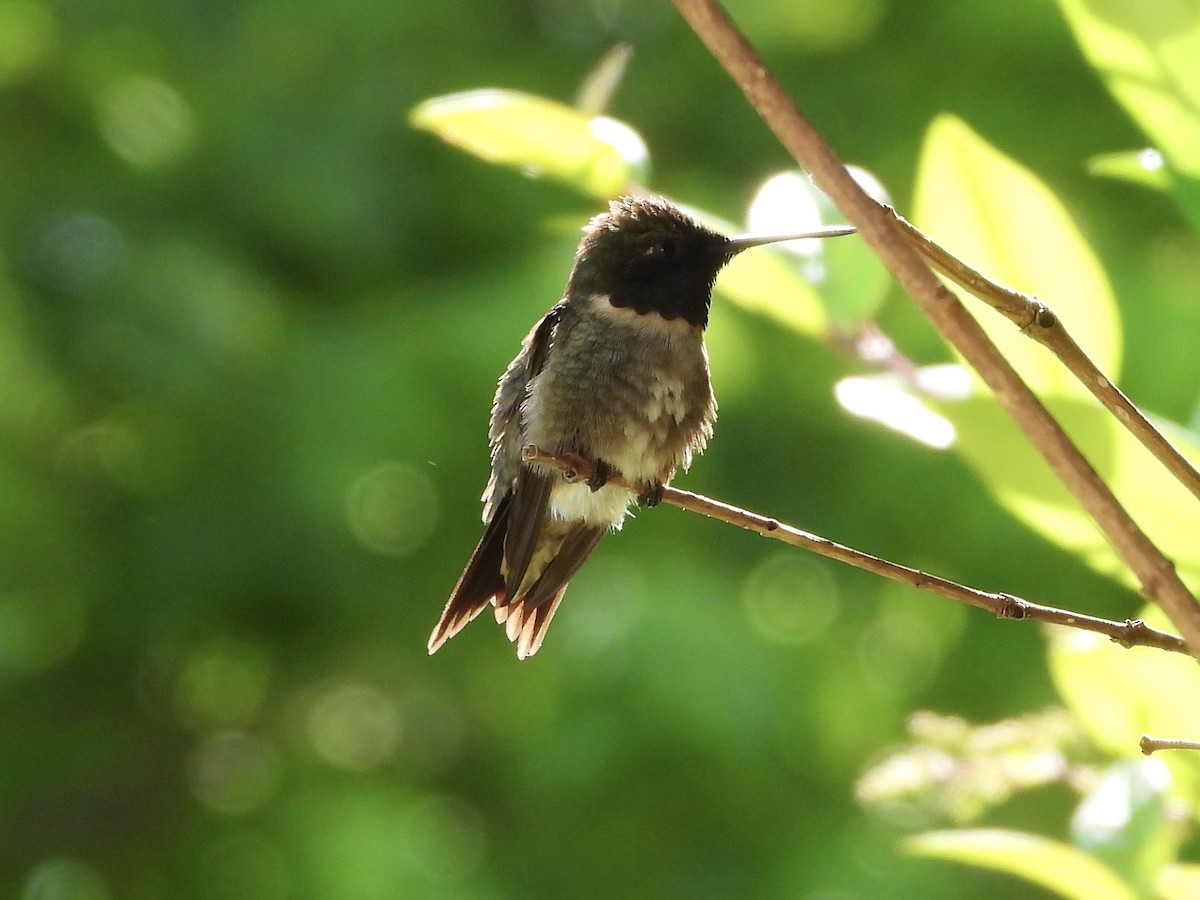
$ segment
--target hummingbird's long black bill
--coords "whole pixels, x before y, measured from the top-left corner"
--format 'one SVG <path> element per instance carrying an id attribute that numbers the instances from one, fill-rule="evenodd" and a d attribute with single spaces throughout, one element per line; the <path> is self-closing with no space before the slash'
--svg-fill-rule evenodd
<path id="1" fill-rule="evenodd" d="M 834 225 L 795 234 L 761 236 L 757 235 L 747 235 L 730 238 L 726 248 L 730 257 L 750 248 L 770 244 L 789 241 L 844 236 L 856 233 L 856 229 L 852 226 Z"/>

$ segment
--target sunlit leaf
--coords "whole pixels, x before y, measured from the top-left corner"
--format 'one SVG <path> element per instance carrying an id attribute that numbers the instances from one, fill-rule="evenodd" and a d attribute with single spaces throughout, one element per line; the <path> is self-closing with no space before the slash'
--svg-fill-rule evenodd
<path id="1" fill-rule="evenodd" d="M 1166 866 L 1160 873 L 1156 887 L 1156 895 L 1164 900 L 1191 900 L 1200 895 L 1200 865 L 1190 864 L 1174 864 Z"/>
<path id="2" fill-rule="evenodd" d="M 870 319 L 883 303 L 892 288 L 893 278 L 872 249 L 862 240 L 830 241 L 824 252 L 825 275 L 820 284 L 821 296 L 835 323 L 853 326 Z M 872 172 L 854 165 L 846 165 L 847 171 L 867 194 L 881 203 L 891 205 L 893 201 L 885 186 Z M 822 219 L 828 222 L 842 222 L 845 218 L 825 192 L 812 185 Z"/>
<path id="3" fill-rule="evenodd" d="M 633 55 L 632 44 L 618 43 L 605 54 L 586 77 L 581 85 L 576 97 L 575 108 L 588 115 L 600 115 L 608 108 Z"/>
<path id="4" fill-rule="evenodd" d="M 960 825 L 977 819 L 1022 792 L 1067 780 L 1084 735 L 1070 713 L 1060 707 L 1054 707 L 977 726 L 959 717 L 943 715 L 926 710 L 915 712 L 907 719 L 911 741 L 872 766 L 856 783 L 855 793 L 860 802 L 897 821 L 921 821 L 934 812 Z"/>
<path id="5" fill-rule="evenodd" d="M 1171 0 L 1061 0 L 1059 4 L 1086 57 L 1101 74 L 1112 93 L 1179 173 L 1200 179 L 1200 16 L 1194 3 Z"/>
<path id="6" fill-rule="evenodd" d="M 1200 225 L 1200 17 L 1194 4 L 1177 0 L 1060 0 L 1061 8 L 1083 52 L 1128 114 L 1138 123 L 1164 159 L 1165 184 L 1160 185 L 1194 221 Z"/>
<path id="7" fill-rule="evenodd" d="M 747 222 L 751 232 L 765 234 L 798 232 L 815 228 L 822 223 L 814 188 L 809 178 L 800 170 L 788 170 L 771 176 L 759 185 L 747 211 Z M 820 240 L 796 242 L 793 249 L 806 255 L 820 252 Z"/>
<path id="8" fill-rule="evenodd" d="M 849 413 L 875 422 L 933 448 L 946 449 L 953 445 L 956 436 L 952 422 L 930 408 L 925 396 L 946 397 L 952 392 L 971 391 L 970 376 L 964 368 L 954 363 L 920 368 L 913 375 L 922 388 L 921 394 L 914 391 L 909 381 L 891 372 L 844 377 L 835 386 L 835 396 L 840 406 Z M 969 396 L 960 392 L 957 396 Z"/>
<path id="9" fill-rule="evenodd" d="M 1161 758 L 1122 759 L 1107 769 L 1081 802 L 1071 820 L 1070 831 L 1073 844 L 1108 864 L 1136 889 L 1139 896 L 1150 896 L 1161 867 L 1174 858 L 1177 848 L 1174 837 L 1178 830 L 1165 812 L 1173 781 Z"/>
<path id="10" fill-rule="evenodd" d="M 1098 747 L 1113 754 L 1127 756 L 1134 752 L 1143 732 L 1157 736 L 1192 736 L 1200 734 L 1200 710 L 1194 700 L 1200 696 L 1200 668 L 1187 656 L 1137 648 L 1125 649 L 1102 636 L 1077 630 L 1055 629 L 1052 633 L 1048 656 L 1052 678 L 1060 696 Z M 1164 753 L 1155 755 L 1171 769 L 1177 791 L 1194 795 L 1200 770 L 1200 755 L 1184 753 Z M 1172 627 L 1160 611 L 1150 607 L 1140 614 L 1150 625 L 1170 631 Z"/>
<path id="11" fill-rule="evenodd" d="M 824 273 L 819 283 L 821 296 L 832 320 L 838 325 L 851 328 L 871 319 L 886 299 L 892 285 L 892 278 L 872 250 L 859 238 L 829 241 L 824 253 L 823 265 Z"/>
<path id="12" fill-rule="evenodd" d="M 958 436 L 957 449 L 1003 505 L 1029 526 L 1051 541 L 1074 552 L 1099 571 L 1129 579 L 1125 569 L 1096 526 L 1000 407 L 991 398 L 978 397 L 938 407 L 954 423 Z M 1050 397 L 1045 403 L 1132 516 L 1192 585 L 1200 584 L 1200 524 L 1193 499 L 1114 417 L 1093 401 Z M 1167 431 L 1174 444 L 1196 464 L 1200 466 L 1200 439 L 1177 426 Z"/>
<path id="13" fill-rule="evenodd" d="M 740 254 L 723 270 L 717 281 L 717 288 L 721 294 L 749 311 L 768 316 L 802 333 L 812 336 L 820 336 L 825 332 L 827 319 L 818 294 L 800 274 L 798 264 L 784 257 L 785 251 L 774 248 L 764 248 Z"/>
<path id="14" fill-rule="evenodd" d="M 539 96 L 501 89 L 481 89 L 428 99 L 414 107 L 410 114 L 411 124 L 489 162 L 516 167 L 532 177 L 549 177 L 566 182 L 592 196 L 606 200 L 628 191 L 633 183 L 644 181 L 649 167 L 649 152 L 638 134 L 627 125 L 607 117 L 588 115 L 574 108 Z"/>
<path id="15" fill-rule="evenodd" d="M 1165 168 L 1162 156 L 1157 150 L 1146 148 L 1138 151 L 1123 151 L 1104 154 L 1093 157 L 1087 161 L 1087 169 L 1090 174 L 1128 182 L 1163 191 L 1169 190 L 1172 183 L 1172 176 Z"/>
<path id="16" fill-rule="evenodd" d="M 1080 345 L 1110 378 L 1117 378 L 1120 369 L 1121 329 L 1112 291 L 1096 257 L 1059 200 L 1034 175 L 989 145 L 960 120 L 943 115 L 930 126 L 921 158 L 915 200 L 915 223 L 945 248 L 992 279 L 1038 297 L 1054 309 Z M 965 302 L 1023 378 L 1038 392 L 1083 395 L 1083 388 L 1049 351 L 1022 335 L 1007 319 L 985 308 L 983 302 L 969 297 Z"/>
<path id="17" fill-rule="evenodd" d="M 739 254 L 720 272 L 715 288 L 722 296 L 748 311 L 767 316 L 797 331 L 812 336 L 824 335 L 827 319 L 820 297 L 812 285 L 802 274 L 803 261 L 787 251 L 785 245 L 760 247 Z M 685 206 L 687 212 L 706 225 L 728 235 L 740 234 L 743 229 L 704 211 Z"/>
<path id="18" fill-rule="evenodd" d="M 819 289 L 819 296 L 832 323 L 851 330 L 870 318 L 882 303 L 891 284 L 891 278 L 878 259 L 861 239 L 835 240 L 815 240 L 788 245 L 786 249 L 803 261 L 805 274 Z M 770 177 L 760 185 L 746 215 L 753 233 L 782 233 L 819 227 L 823 221 L 845 221 L 802 171 L 789 170 Z M 863 170 L 848 166 L 851 172 L 877 199 L 886 200 L 880 182 Z"/>
<path id="19" fill-rule="evenodd" d="M 1041 886 L 1066 898 L 1120 900 L 1136 898 L 1134 891 L 1107 866 L 1093 857 L 1068 845 L 1036 835 L 997 829 L 924 832 L 905 841 L 905 848 L 912 854 L 959 862 L 1009 874 Z"/>

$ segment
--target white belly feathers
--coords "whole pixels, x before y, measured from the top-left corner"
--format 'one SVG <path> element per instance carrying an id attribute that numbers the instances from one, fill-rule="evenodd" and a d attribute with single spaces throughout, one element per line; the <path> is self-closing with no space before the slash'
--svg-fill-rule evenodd
<path id="1" fill-rule="evenodd" d="M 635 494 L 614 486 L 604 486 L 593 493 L 586 482 L 556 484 L 550 491 L 550 513 L 563 521 L 581 521 L 593 526 L 620 529 L 629 506 L 634 502 Z"/>

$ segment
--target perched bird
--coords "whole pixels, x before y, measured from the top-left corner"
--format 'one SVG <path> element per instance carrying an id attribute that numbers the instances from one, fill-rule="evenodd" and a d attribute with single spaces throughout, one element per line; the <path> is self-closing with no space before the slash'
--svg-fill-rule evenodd
<path id="1" fill-rule="evenodd" d="M 642 502 L 653 504 L 678 467 L 686 468 L 711 437 L 716 410 L 703 338 L 716 274 L 734 255 L 751 246 L 796 238 L 852 232 L 837 228 L 806 235 L 731 239 L 702 225 L 662 198 L 626 197 L 612 202 L 608 211 L 593 218 L 585 229 L 563 297 L 533 328 L 498 383 L 490 420 L 492 474 L 483 496 L 485 532 L 453 590 L 427 647 L 432 654 L 491 603 L 521 659 L 537 652 L 570 580 L 608 530 L 619 530 L 635 495 L 605 481 L 611 472 L 620 472 L 629 483 L 643 486 Z M 552 468 L 523 461 L 522 450 L 529 443 L 552 455 L 576 453 L 591 461 L 594 475 L 586 482 L 570 483 Z"/>

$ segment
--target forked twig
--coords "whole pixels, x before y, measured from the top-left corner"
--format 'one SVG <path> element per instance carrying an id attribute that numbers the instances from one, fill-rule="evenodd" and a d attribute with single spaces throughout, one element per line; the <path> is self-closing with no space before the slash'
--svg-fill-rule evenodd
<path id="1" fill-rule="evenodd" d="M 986 610 L 1003 619 L 1040 621 L 1102 634 L 1125 647 L 1144 646 L 1186 654 L 1190 651 L 1181 637 L 1149 627 L 1141 620 L 1112 621 L 1031 602 L 1009 594 L 985 592 L 915 569 L 877 557 L 767 517 L 685 490 L 664 486 L 661 502 L 725 522 L 775 540 L 808 550 L 899 582 Z M 551 455 L 530 444 L 523 451 L 525 461 L 553 467 L 571 481 L 586 481 L 592 474 L 592 463 L 578 454 Z M 643 489 L 629 483 L 620 473 L 612 473 L 607 482 L 637 494 Z"/>
<path id="2" fill-rule="evenodd" d="M 675 6 L 774 132 L 781 143 L 833 201 L 943 336 L 974 368 L 1018 427 L 1096 524 L 1122 560 L 1138 578 L 1143 594 L 1161 607 L 1196 653 L 1200 651 L 1200 606 L 1179 577 L 1172 564 L 1136 524 L 1092 466 L 949 289 L 942 284 L 912 246 L 890 213 L 861 189 L 830 146 L 798 109 L 797 104 L 767 69 L 761 58 L 715 0 L 673 0 Z"/>
<path id="3" fill-rule="evenodd" d="M 1053 310 L 1039 299 L 999 284 L 948 252 L 888 206 L 889 211 L 912 246 L 938 271 L 1009 319 L 1024 334 L 1054 353 L 1064 365 L 1135 438 L 1139 440 L 1179 482 L 1200 500 L 1200 473 L 1111 381 L 1077 344 Z"/>

